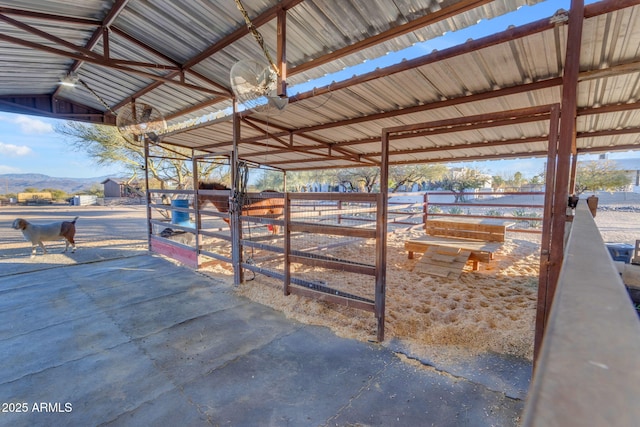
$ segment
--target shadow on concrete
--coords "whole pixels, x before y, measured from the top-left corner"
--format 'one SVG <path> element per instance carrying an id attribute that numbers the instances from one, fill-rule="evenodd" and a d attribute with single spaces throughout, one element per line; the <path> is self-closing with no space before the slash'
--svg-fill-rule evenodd
<path id="1" fill-rule="evenodd" d="M 483 385 L 477 365 L 461 366 L 455 375 L 401 360 L 391 347 L 339 338 L 326 328 L 301 324 L 287 319 L 279 312 L 236 296 L 231 286 L 175 264 L 159 256 L 143 255 L 60 267 L 0 277 L 0 345 L 4 369 L 0 371 L 0 401 L 23 405 L 24 412 L 2 413 L 0 425 L 23 426 L 161 425 L 200 426 L 391 426 L 517 425 L 524 395 L 493 378 L 491 386 Z M 500 365 L 505 369 L 496 376 L 507 378 L 512 367 Z"/>

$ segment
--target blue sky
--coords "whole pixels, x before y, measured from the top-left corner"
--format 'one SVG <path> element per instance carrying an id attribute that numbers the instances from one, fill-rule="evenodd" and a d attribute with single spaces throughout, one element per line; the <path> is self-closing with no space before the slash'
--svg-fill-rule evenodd
<path id="1" fill-rule="evenodd" d="M 32 116 L 19 115 L 0 112 L 0 174 L 11 173 L 39 173 L 57 177 L 85 178 L 96 177 L 112 174 L 123 174 L 117 166 L 106 167 L 97 166 L 84 152 L 74 150 L 70 143 L 55 132 L 53 126 L 57 120 Z M 424 43 L 415 45 L 403 51 L 390 53 L 384 57 L 369 61 L 359 66 L 326 76 L 311 83 L 290 88 L 290 95 L 326 85 L 333 81 L 337 81 L 400 61 L 429 53 L 434 49 L 442 49 L 463 43 L 470 38 L 475 39 L 504 30 L 510 25 L 519 25 L 552 15 L 559 9 L 569 9 L 569 0 L 549 0 L 531 7 L 524 7 L 513 13 L 489 20 L 485 20 L 470 28 L 447 34 Z M 509 176 L 518 171 L 529 177 L 542 172 L 544 167 L 544 159 L 516 159 L 466 163 L 465 165 L 475 167 L 493 175 Z M 640 157 L 640 152 L 610 154 L 609 159 L 621 158 Z M 595 156 L 588 156 L 583 159 L 595 158 Z M 587 4 L 595 0 L 587 0 Z"/>
<path id="2" fill-rule="evenodd" d="M 54 131 L 54 124 L 62 121 L 39 117 L 5 113 L 0 113 L 0 174 L 17 173 L 38 173 L 56 177 L 86 178 L 102 176 L 121 172 L 117 167 L 100 167 L 92 163 L 84 152 L 74 151 L 72 146 L 60 135 Z"/>

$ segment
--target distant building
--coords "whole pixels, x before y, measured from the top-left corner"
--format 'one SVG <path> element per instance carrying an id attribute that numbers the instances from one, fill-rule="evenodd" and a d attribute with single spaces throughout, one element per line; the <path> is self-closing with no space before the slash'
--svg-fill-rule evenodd
<path id="1" fill-rule="evenodd" d="M 17 194 L 17 202 L 21 204 L 51 204 L 53 200 L 51 192 L 25 192 Z"/>
<path id="2" fill-rule="evenodd" d="M 109 178 L 101 182 L 105 198 L 114 197 L 140 197 L 144 196 L 144 192 L 139 182 L 128 179 L 121 179 Z"/>
<path id="3" fill-rule="evenodd" d="M 118 179 L 109 178 L 101 182 L 102 186 L 103 184 L 104 197 L 125 197 L 125 181 Z"/>

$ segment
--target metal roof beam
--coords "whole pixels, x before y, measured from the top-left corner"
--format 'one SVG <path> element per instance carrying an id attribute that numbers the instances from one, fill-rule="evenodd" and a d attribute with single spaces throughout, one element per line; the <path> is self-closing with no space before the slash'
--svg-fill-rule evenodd
<path id="1" fill-rule="evenodd" d="M 383 68 L 378 69 L 340 82 L 333 82 L 328 85 L 295 95 L 291 101 L 295 102 L 346 88 L 419 67 L 477 51 L 481 49 L 511 41 L 518 38 L 522 38 L 530 35 L 552 29 L 558 25 L 549 18 L 545 18 L 519 27 L 511 28 L 501 32 L 446 49 L 438 51 Z"/>
<path id="2" fill-rule="evenodd" d="M 373 162 L 365 161 L 359 158 L 357 159 L 347 156 L 332 156 L 328 159 L 325 157 L 316 157 L 314 158 L 308 157 L 302 160 L 298 159 L 294 160 L 285 160 L 279 161 L 269 162 L 269 165 L 278 165 L 282 166 L 294 164 L 298 164 L 320 162 L 326 162 L 327 160 L 336 161 L 342 161 L 351 162 L 355 163 L 350 167 L 358 167 L 377 166 L 377 163 Z M 311 170 L 315 168 L 301 167 L 303 168 L 287 168 L 287 171 L 302 170 Z M 318 169 L 331 168 L 333 166 L 325 166 L 323 167 L 318 167 Z M 338 167 L 344 167 L 343 165 Z"/>
<path id="3" fill-rule="evenodd" d="M 308 137 L 306 133 L 348 125 L 404 115 L 479 101 L 559 86 L 563 83 L 561 77 L 516 86 L 459 97 L 433 103 L 399 109 L 335 122 L 284 131 L 280 133 L 273 133 L 272 137 L 280 137 L 291 132 L 295 135 L 301 135 Z M 617 104 L 604 106 L 597 108 L 583 108 L 578 111 L 578 116 L 589 115 L 605 112 L 612 112 L 634 110 L 639 108 L 638 103 L 632 104 Z M 342 146 L 357 145 L 376 142 L 381 138 L 377 137 L 336 142 L 331 145 L 335 148 Z M 263 136 L 244 139 L 243 142 L 257 141 L 263 138 Z M 590 78 L 591 73 L 587 71 L 583 73 L 586 79 Z M 632 72 L 626 63 L 622 68 Z"/>
<path id="4" fill-rule="evenodd" d="M 250 29 L 243 25 L 232 33 L 226 36 L 183 64 L 182 65 L 183 70 L 188 70 L 194 66 L 248 34 Z M 281 10 L 288 10 L 304 0 L 284 0 L 252 20 L 253 25 L 257 28 L 275 18 Z M 159 81 L 138 91 L 129 98 L 133 99 L 138 98 L 147 93 L 160 86 L 163 83 Z M 116 109 L 129 102 L 125 100 L 113 107 Z M 179 74 L 175 72 L 168 75 L 168 77 L 174 77 Z M 231 92 L 227 89 L 227 93 L 231 96 Z"/>
<path id="5" fill-rule="evenodd" d="M 88 42 L 86 43 L 84 48 L 91 51 L 97 44 L 103 34 L 103 28 L 108 28 L 117 17 L 130 0 L 117 0 L 101 22 L 99 27 L 95 29 Z M 77 71 L 84 62 L 80 59 L 76 59 L 73 64 L 69 67 L 69 73 Z M 54 92 L 54 96 L 59 95 L 60 88 L 57 88 Z"/>
<path id="6" fill-rule="evenodd" d="M 337 148 L 334 144 L 323 141 L 318 138 L 308 135 L 304 135 L 304 138 L 320 144 L 323 147 L 316 147 L 320 148 L 324 147 L 330 150 L 335 150 L 347 156 L 351 156 L 352 157 L 360 155 L 349 150 L 344 148 Z M 277 134 L 271 134 L 267 135 L 266 131 L 262 131 L 264 134 L 264 136 L 260 138 L 255 140 L 256 141 L 269 137 L 274 138 L 278 138 L 292 134 L 289 130 L 287 132 L 284 128 L 280 127 L 278 128 L 285 132 L 280 132 L 276 135 Z M 258 119 L 252 118 L 251 120 L 261 124 L 266 127 L 276 127 L 272 124 Z M 244 143 L 251 143 L 252 138 L 245 140 L 243 139 L 239 142 Z M 245 122 L 246 122 L 248 118 L 244 118 Z"/>
<path id="7" fill-rule="evenodd" d="M 228 98 L 228 96 L 217 91 L 186 83 L 162 76 L 147 72 L 127 67 L 120 65 L 113 61 L 102 58 L 86 57 L 81 54 L 70 52 L 33 42 L 28 41 L 5 35 L 0 34 L 0 40 L 4 40 L 16 44 L 25 46 L 33 49 L 40 50 L 50 53 L 59 55 L 70 58 L 88 62 L 98 65 L 118 70 L 124 72 L 139 75 L 160 82 L 167 83 L 218 96 Z"/>
<path id="8" fill-rule="evenodd" d="M 29 18 L 45 20 L 55 22 L 61 22 L 79 25 L 93 26 L 100 25 L 100 21 L 88 18 L 80 18 L 68 16 L 57 15 L 14 8 L 4 7 L 0 7 L 0 14 L 23 16 Z"/>
<path id="9" fill-rule="evenodd" d="M 375 36 L 360 41 L 308 62 L 299 65 L 293 68 L 289 71 L 289 75 L 297 74 L 327 63 L 353 53 L 376 45 L 408 33 L 434 23 L 456 16 L 456 15 L 492 2 L 494 0 L 461 0 L 450 6 L 428 14 L 422 17 L 398 26 L 394 27 Z"/>
<path id="10" fill-rule="evenodd" d="M 578 154 L 589 153 L 600 153 L 613 151 L 608 147 L 590 147 L 588 148 L 578 148 Z M 638 150 L 638 144 L 627 144 L 625 145 L 616 145 L 616 151 Z"/>
<path id="11" fill-rule="evenodd" d="M 115 68 L 125 72 L 141 75 L 160 82 L 180 85 L 195 90 L 202 91 L 228 99 L 227 92 L 223 93 L 209 89 L 145 72 L 122 66 L 127 65 L 139 67 L 148 67 L 156 70 L 160 69 L 179 70 L 177 65 L 169 66 L 158 64 L 154 64 L 108 58 L 108 48 L 105 48 L 105 56 L 92 51 L 105 32 L 104 30 L 109 26 L 126 5 L 129 0 L 119 0 L 112 8 L 103 21 L 102 26 L 96 29 L 85 47 L 78 46 L 0 13 L 0 19 L 24 31 L 35 35 L 71 50 L 71 52 L 55 48 L 5 35 L 0 35 L 0 39 L 20 45 L 75 59 L 75 63 L 70 67 L 70 71 L 76 71 L 84 61 L 107 67 Z M 59 89 L 55 90 L 53 97 L 57 96 Z M 206 82 L 212 82 L 208 79 L 203 78 Z M 105 47 L 109 42 L 105 40 Z M 132 41 L 131 36 L 127 40 Z M 215 86 L 220 86 L 214 83 Z"/>
<path id="12" fill-rule="evenodd" d="M 181 72 L 181 78 L 184 79 L 184 73 L 185 71 L 182 64 L 170 57 L 140 41 L 117 27 L 110 27 L 111 31 L 119 36 L 136 45 L 174 65 L 176 70 Z M 192 75 L 212 86 L 217 88 L 224 93 L 229 93 L 228 89 L 225 87 L 197 72 L 190 69 L 187 71 Z"/>
<path id="13" fill-rule="evenodd" d="M 183 67 L 188 68 L 195 65 L 248 34 L 249 34 L 249 30 L 246 25 L 243 25 L 232 33 L 228 35 L 185 63 Z M 280 10 L 286 10 L 290 9 L 303 1 L 304 0 L 283 0 L 274 6 L 258 16 L 252 19 L 252 24 L 257 28 L 265 24 L 275 18 Z"/>
<path id="14" fill-rule="evenodd" d="M 74 51 L 78 54 L 87 57 L 98 59 L 102 58 L 102 56 L 90 50 L 73 44 L 56 36 L 54 36 L 43 31 L 26 24 L 4 15 L 0 13 L 0 20 L 12 25 L 24 31 L 65 47 Z M 33 43 L 33 45 L 38 45 L 40 44 Z M 10 36 L 4 36 L 8 38 Z M 13 39 L 17 39 L 12 37 L 11 37 Z"/>
<path id="15" fill-rule="evenodd" d="M 376 70 L 356 77 L 298 94 L 290 98 L 291 103 L 321 95 L 407 70 L 464 54 L 497 44 L 511 41 L 516 38 L 522 38 L 532 34 L 544 31 L 567 23 L 554 21 L 550 17 L 475 40 L 456 46 L 429 54 L 388 67 Z M 585 7 L 585 17 L 591 17 L 604 14 L 640 3 L 640 0 L 603 0 Z M 299 65 L 289 70 L 287 75 L 293 75 L 297 72 L 304 71 L 304 67 L 319 66 L 323 60 L 330 60 L 330 54 L 306 63 L 310 65 Z M 320 129 L 320 126 L 330 127 L 341 126 L 341 122 L 336 122 L 317 126 L 319 127 L 291 130 L 296 134 Z M 438 19 L 430 14 L 430 18 L 424 17 L 422 26 L 444 19 L 449 16 L 442 16 Z M 423 106 L 409 107 L 421 111 L 432 108 L 439 108 L 447 104 L 436 103 L 431 106 Z M 373 120 L 377 119 L 378 115 L 370 116 L 352 119 L 354 123 L 361 121 Z M 237 34 L 229 37 L 228 44 L 240 38 Z M 209 56 L 217 51 L 214 44 L 209 51 Z M 460 98 L 455 98 L 459 101 L 452 101 L 452 105 L 461 102 L 468 102 Z M 472 8 L 471 4 L 480 2 L 466 2 L 465 8 Z M 385 33 L 381 33 L 379 43 L 385 40 Z M 274 17 L 272 16 L 264 21 L 259 20 L 260 26 Z M 561 78 L 551 80 L 557 84 L 561 84 Z M 485 93 L 488 97 L 492 96 L 491 92 Z M 243 29 L 243 35 L 247 33 L 247 29 Z M 384 117 L 386 113 L 382 113 L 380 117 Z M 411 21 L 416 24 L 421 21 Z M 403 114 L 398 110 L 398 114 Z"/>
<path id="16" fill-rule="evenodd" d="M 0 103 L 3 111 L 14 113 L 81 121 L 102 124 L 114 124 L 113 117 L 106 116 L 103 112 L 87 106 L 70 101 L 54 97 L 50 95 L 37 95 L 33 96 L 19 95 L 6 95 L 0 97 Z"/>
<path id="17" fill-rule="evenodd" d="M 511 41 L 517 38 L 521 38 L 550 29 L 560 25 L 568 25 L 564 22 L 558 22 L 550 17 L 517 27 L 508 29 L 502 32 L 491 35 L 459 45 L 396 64 L 392 66 L 383 68 L 340 82 L 335 82 L 320 88 L 316 88 L 294 96 L 291 102 L 297 101 L 325 94 L 393 74 L 479 50 L 491 46 Z M 585 7 L 584 17 L 592 17 L 611 12 L 635 5 L 640 4 L 640 0 L 602 0 Z M 294 72 L 295 68 L 289 71 L 290 75 Z"/>

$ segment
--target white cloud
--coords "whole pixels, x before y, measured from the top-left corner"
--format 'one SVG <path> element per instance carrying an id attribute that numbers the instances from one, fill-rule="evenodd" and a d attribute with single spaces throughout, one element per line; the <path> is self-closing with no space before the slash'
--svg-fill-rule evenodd
<path id="1" fill-rule="evenodd" d="M 53 132 L 53 126 L 50 124 L 38 119 L 27 116 L 19 115 L 14 119 L 14 123 L 18 124 L 22 132 L 29 134 L 44 134 Z"/>
<path id="2" fill-rule="evenodd" d="M 11 157 L 24 156 L 32 154 L 34 152 L 27 146 L 19 146 L 12 144 L 7 144 L 0 142 L 0 155 Z"/>

